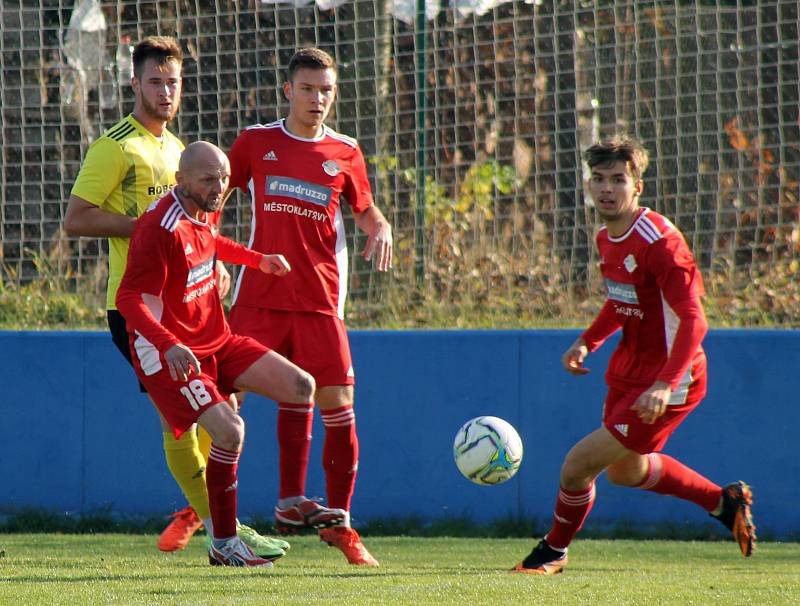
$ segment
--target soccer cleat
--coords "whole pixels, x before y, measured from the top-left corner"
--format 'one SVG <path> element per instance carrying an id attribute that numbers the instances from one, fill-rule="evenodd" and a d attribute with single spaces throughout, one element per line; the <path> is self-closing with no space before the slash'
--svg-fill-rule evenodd
<path id="1" fill-rule="evenodd" d="M 349 527 L 339 526 L 334 527 L 319 529 L 319 538 L 330 546 L 335 547 L 341 550 L 350 564 L 368 566 L 378 567 L 379 563 L 368 551 L 361 541 L 357 532 L 353 529 Z"/>
<path id="2" fill-rule="evenodd" d="M 248 546 L 237 536 L 228 540 L 221 546 L 217 547 L 212 543 L 208 549 L 209 559 L 209 563 L 213 566 L 256 567 L 264 567 L 268 568 L 274 566 L 271 560 L 256 556 Z"/>
<path id="3" fill-rule="evenodd" d="M 304 499 L 285 509 L 275 508 L 275 525 L 278 532 L 284 534 L 296 533 L 305 528 L 325 528 L 339 524 L 346 518 L 347 513 L 341 509 L 327 508 L 309 499 Z"/>
<path id="4" fill-rule="evenodd" d="M 750 506 L 752 502 L 752 492 L 749 486 L 741 480 L 730 484 L 723 488 L 722 497 L 722 511 L 717 515 L 710 514 L 730 530 L 744 557 L 749 557 L 754 552 L 756 541 L 756 528 L 753 522 Z"/>
<path id="5" fill-rule="evenodd" d="M 568 564 L 568 557 L 566 552 L 557 551 L 549 546 L 543 538 L 525 559 L 514 567 L 510 572 L 513 573 L 519 573 L 543 575 L 552 575 L 563 572 L 563 568 Z"/>
<path id="6" fill-rule="evenodd" d="M 191 506 L 187 507 L 172 514 L 173 521 L 169 524 L 161 534 L 158 541 L 158 549 L 162 551 L 170 552 L 184 549 L 193 535 L 203 524 Z"/>
<path id="7" fill-rule="evenodd" d="M 256 530 L 237 521 L 237 536 L 252 550 L 254 554 L 262 558 L 272 560 L 282 557 L 290 547 L 289 543 L 280 539 L 260 535 Z"/>

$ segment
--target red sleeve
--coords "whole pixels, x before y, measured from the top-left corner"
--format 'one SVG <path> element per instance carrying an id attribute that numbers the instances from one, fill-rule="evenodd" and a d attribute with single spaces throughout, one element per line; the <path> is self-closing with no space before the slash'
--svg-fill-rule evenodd
<path id="1" fill-rule="evenodd" d="M 247 142 L 248 134 L 246 130 L 237 137 L 228 153 L 231 170 L 231 175 L 229 181 L 229 188 L 238 188 L 246 192 L 247 184 L 251 177 Z"/>
<path id="2" fill-rule="evenodd" d="M 343 189 L 343 195 L 355 213 L 359 213 L 363 212 L 373 205 L 373 198 L 367 172 L 366 163 L 360 147 L 357 147 L 351 161 L 351 169 L 346 178 L 345 185 Z"/>
<path id="3" fill-rule="evenodd" d="M 244 265 L 258 270 L 260 262 L 264 255 L 246 247 L 224 236 L 218 235 L 216 239 L 217 258 L 222 261 L 239 265 Z"/>
<path id="4" fill-rule="evenodd" d="M 689 366 L 708 329 L 701 298 L 705 293 L 701 274 L 685 241 L 676 231 L 670 236 L 658 241 L 650 249 L 649 266 L 653 269 L 657 283 L 668 305 L 677 316 L 679 324 L 667 360 L 656 379 L 665 382 L 675 389 Z"/>
<path id="5" fill-rule="evenodd" d="M 622 326 L 617 317 L 615 306 L 611 300 L 607 299 L 603 307 L 591 325 L 581 336 L 590 352 L 595 351 L 604 341 Z"/>
<path id="6" fill-rule="evenodd" d="M 133 234 L 128 255 L 126 270 L 116 296 L 116 306 L 125 319 L 129 332 L 136 330 L 162 353 L 174 345 L 180 343 L 178 339 L 157 320 L 145 302 L 144 297 L 161 298 L 166 280 L 169 243 L 165 238 L 155 237 L 159 233 L 168 234 L 157 224 L 145 224 L 139 219 Z"/>
<path id="7" fill-rule="evenodd" d="M 674 391 L 681 379 L 685 374 L 707 331 L 708 327 L 701 301 L 697 296 L 671 306 L 679 320 L 679 325 L 667 360 L 656 379 L 668 383 Z"/>
<path id="8" fill-rule="evenodd" d="M 652 245 L 648 251 L 648 263 L 659 287 L 668 303 L 673 306 L 694 297 L 701 297 L 705 294 L 702 276 L 695 263 L 692 254 L 682 237 L 675 232 L 671 237 L 662 239 Z"/>

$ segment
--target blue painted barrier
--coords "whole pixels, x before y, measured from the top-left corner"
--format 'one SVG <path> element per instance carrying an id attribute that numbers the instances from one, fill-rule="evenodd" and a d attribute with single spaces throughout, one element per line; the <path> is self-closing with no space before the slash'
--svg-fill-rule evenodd
<path id="1" fill-rule="evenodd" d="M 352 510 L 356 522 L 378 517 L 417 515 L 431 519 L 467 515 L 480 523 L 514 514 L 550 519 L 561 461 L 569 446 L 599 425 L 604 392 L 603 373 L 614 343 L 608 343 L 586 361 L 593 372 L 584 377 L 571 377 L 560 368 L 560 355 L 578 334 L 575 330 L 527 331 L 352 331 L 351 341 L 357 375 L 356 404 L 361 450 L 359 477 Z M 185 505 L 164 464 L 159 422 L 147 399 L 139 393 L 133 374 L 103 332 L 0 332 L 0 363 L 4 385 L 3 419 L 0 428 L 0 473 L 6 490 L 0 497 L 0 509 L 34 506 L 69 512 L 85 512 L 103 508 L 123 514 L 163 513 Z M 800 416 L 797 400 L 800 361 L 800 331 L 713 330 L 704 341 L 709 359 L 709 395 L 669 441 L 665 450 L 720 484 L 742 478 L 754 486 L 758 526 L 780 537 L 800 534 L 800 456 L 795 445 Z M 474 486 L 460 476 L 452 461 L 452 441 L 462 422 L 483 413 L 503 417 L 517 427 L 525 444 L 525 457 L 518 476 L 502 486 Z M 247 424 L 247 438 L 240 468 L 240 514 L 245 517 L 254 514 L 269 516 L 277 494 L 277 453 L 274 403 L 249 395 L 242 412 Z M 705 522 L 705 513 L 679 500 L 613 486 L 601 479 L 592 519 L 633 518 L 648 521 Z M 317 417 L 307 491 L 310 496 L 326 494 L 320 459 L 324 429 Z"/>

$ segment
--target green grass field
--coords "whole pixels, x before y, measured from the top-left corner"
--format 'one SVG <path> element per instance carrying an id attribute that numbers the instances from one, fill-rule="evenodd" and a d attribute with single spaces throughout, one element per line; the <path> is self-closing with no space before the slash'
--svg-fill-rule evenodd
<path id="1" fill-rule="evenodd" d="M 578 540 L 570 550 L 571 564 L 564 574 L 549 578 L 507 574 L 507 569 L 528 552 L 533 541 L 524 539 L 483 539 L 366 537 L 365 542 L 383 566 L 375 570 L 348 566 L 340 553 L 311 536 L 294 538 L 292 550 L 269 571 L 209 567 L 200 536 L 194 539 L 186 551 L 173 554 L 158 553 L 153 535 L 108 535 L 0 534 L 0 602 L 3 606 L 111 604 L 163 605 L 320 604 L 448 605 L 452 604 L 665 605 L 800 605 L 800 543 L 763 543 L 751 559 L 743 559 L 732 542 L 618 541 Z"/>

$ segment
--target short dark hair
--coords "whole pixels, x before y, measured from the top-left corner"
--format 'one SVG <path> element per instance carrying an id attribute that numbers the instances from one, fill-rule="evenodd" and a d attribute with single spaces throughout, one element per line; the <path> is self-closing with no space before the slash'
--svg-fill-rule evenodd
<path id="1" fill-rule="evenodd" d="M 584 158 L 590 169 L 596 166 L 608 166 L 618 161 L 624 161 L 629 165 L 632 174 L 640 181 L 648 165 L 648 153 L 641 143 L 634 139 L 623 136 L 616 136 L 596 143 L 587 149 L 584 154 Z"/>
<path id="2" fill-rule="evenodd" d="M 331 55 L 321 49 L 311 47 L 298 50 L 292 57 L 289 62 L 287 70 L 287 80 L 291 83 L 297 71 L 303 69 L 325 70 L 330 69 L 337 73 L 336 63 Z"/>
<path id="3" fill-rule="evenodd" d="M 137 43 L 133 51 L 133 71 L 135 77 L 141 78 L 145 62 L 149 59 L 154 59 L 159 66 L 163 66 L 170 62 L 175 62 L 181 67 L 183 60 L 183 53 L 181 48 L 176 39 L 172 37 L 162 36 L 149 36 Z"/>

